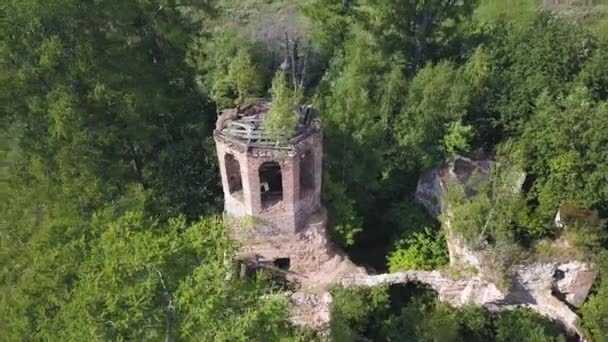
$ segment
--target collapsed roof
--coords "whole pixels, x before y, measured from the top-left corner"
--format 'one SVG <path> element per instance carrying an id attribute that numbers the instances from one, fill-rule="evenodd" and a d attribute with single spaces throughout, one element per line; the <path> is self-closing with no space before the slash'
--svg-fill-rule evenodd
<path id="1" fill-rule="evenodd" d="M 266 99 L 261 99 L 252 103 L 238 106 L 234 108 L 224 110 L 217 118 L 215 132 L 226 137 L 238 140 L 249 145 L 264 147 L 281 147 L 275 139 L 270 138 L 269 134 L 264 129 L 264 121 L 271 108 L 272 103 Z M 297 112 L 300 116 L 294 133 L 286 137 L 293 143 L 310 131 L 315 125 L 312 124 L 316 115 L 315 111 L 309 106 L 299 106 Z"/>

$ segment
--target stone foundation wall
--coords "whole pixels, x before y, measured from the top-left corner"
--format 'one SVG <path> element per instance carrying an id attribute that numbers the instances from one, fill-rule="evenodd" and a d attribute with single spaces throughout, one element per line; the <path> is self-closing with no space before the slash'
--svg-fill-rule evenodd
<path id="1" fill-rule="evenodd" d="M 239 249 L 240 253 L 253 253 L 257 254 L 264 259 L 269 260 L 280 258 L 290 258 L 291 264 L 290 271 L 300 274 L 307 274 L 317 272 L 321 267 L 325 263 L 335 254 L 329 250 L 329 240 L 326 235 L 325 230 L 326 215 L 324 211 L 318 211 L 309 217 L 310 220 L 307 222 L 299 233 L 285 234 L 278 235 L 274 238 L 269 238 L 264 240 L 248 241 L 243 241 Z"/>

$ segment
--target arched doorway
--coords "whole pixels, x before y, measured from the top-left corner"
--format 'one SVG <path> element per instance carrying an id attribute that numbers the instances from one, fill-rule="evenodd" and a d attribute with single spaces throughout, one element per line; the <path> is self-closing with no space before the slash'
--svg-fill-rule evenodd
<path id="1" fill-rule="evenodd" d="M 276 161 L 262 163 L 259 168 L 259 174 L 261 198 L 262 208 L 267 208 L 283 200 L 283 189 L 281 167 Z"/>
<path id="2" fill-rule="evenodd" d="M 235 158 L 232 154 L 225 154 L 225 163 L 226 175 L 228 183 L 228 189 L 231 195 L 239 200 L 243 200 L 243 190 L 240 166 L 239 162 Z"/>

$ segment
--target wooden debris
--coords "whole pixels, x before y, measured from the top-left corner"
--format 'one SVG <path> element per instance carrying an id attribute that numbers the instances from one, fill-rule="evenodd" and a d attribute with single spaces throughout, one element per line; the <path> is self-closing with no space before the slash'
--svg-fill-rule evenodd
<path id="1" fill-rule="evenodd" d="M 258 100 L 258 101 L 226 110 L 219 116 L 216 125 L 216 131 L 224 136 L 238 139 L 252 147 L 257 147 L 283 149 L 289 149 L 290 147 L 279 144 L 279 142 L 272 138 L 265 132 L 263 123 L 266 115 L 270 110 L 271 106 L 271 102 L 264 100 Z M 299 109 L 300 118 L 295 132 L 289 141 L 291 145 L 299 141 L 312 125 L 314 115 L 314 111 L 308 106 L 301 106 Z M 286 133 L 284 137 L 289 138 Z"/>

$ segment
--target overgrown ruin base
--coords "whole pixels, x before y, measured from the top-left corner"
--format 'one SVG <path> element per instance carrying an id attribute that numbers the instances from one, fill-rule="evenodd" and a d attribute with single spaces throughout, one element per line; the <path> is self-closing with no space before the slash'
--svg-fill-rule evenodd
<path id="1" fill-rule="evenodd" d="M 338 249 L 331 244 L 326 228 L 326 212 L 324 208 L 311 215 L 301 230 L 295 233 L 287 234 L 273 234 L 257 225 L 246 225 L 233 232 L 233 239 L 238 243 L 238 254 L 241 258 L 256 257 L 260 263 L 271 263 L 285 271 L 286 278 L 300 289 L 316 292 L 328 290 L 340 281 L 345 275 L 360 274 L 366 274 L 364 269 L 355 265 Z"/>
<path id="2" fill-rule="evenodd" d="M 319 330 L 325 329 L 329 323 L 332 300 L 330 290 L 336 286 L 355 287 L 359 286 L 366 287 L 414 283 L 428 285 L 437 292 L 439 300 L 455 308 L 471 305 L 483 307 L 493 311 L 511 309 L 515 307 L 527 307 L 546 317 L 561 323 L 570 334 L 580 334 L 577 325 L 577 316 L 565 298 L 580 300 L 586 297 L 594 274 L 585 263 L 573 262 L 533 263 L 516 267 L 510 288 L 506 290 L 501 289 L 494 283 L 484 280 L 480 275 L 456 279 L 442 271 L 425 271 L 413 270 L 402 272 L 379 274 L 370 274 L 363 268 L 357 266 L 345 255 L 331 243 L 327 234 L 325 210 L 313 214 L 305 227 L 298 233 L 287 235 L 279 235 L 258 240 L 251 238 L 240 244 L 239 253 L 243 255 L 257 255 L 260 259 L 269 261 L 289 259 L 289 268 L 285 278 L 293 284 L 294 289 L 290 294 L 292 320 L 294 324 L 307 326 Z"/>
<path id="3" fill-rule="evenodd" d="M 309 326 L 316 329 L 325 329 L 330 319 L 331 296 L 328 290 L 333 286 L 356 287 L 370 287 L 382 285 L 417 283 L 430 286 L 437 292 L 439 300 L 453 307 L 458 308 L 468 305 L 480 306 L 492 311 L 507 310 L 517 307 L 526 307 L 550 319 L 562 324 L 569 334 L 581 335 L 577 325 L 578 316 L 566 302 L 558 297 L 568 296 L 577 291 L 588 291 L 588 288 L 572 287 L 572 292 L 559 292 L 559 283 L 554 276 L 558 269 L 568 269 L 572 278 L 586 277 L 590 272 L 585 264 L 574 262 L 567 263 L 538 263 L 530 265 L 521 265 L 515 273 L 511 287 L 507 290 L 502 290 L 495 284 L 484 280 L 478 276 L 460 279 L 454 279 L 441 271 L 424 271 L 412 270 L 403 272 L 389 273 L 375 275 L 362 272 L 357 268 L 351 273 L 341 273 L 342 277 L 333 283 L 324 281 L 322 288 L 309 287 L 291 294 L 292 305 L 292 319 L 295 324 Z M 338 266 L 338 269 L 347 270 L 353 268 Z M 334 273 L 330 280 L 336 280 L 338 274 Z M 347 259 L 342 262 L 351 264 Z"/>
<path id="4" fill-rule="evenodd" d="M 506 310 L 518 307 L 527 307 L 550 319 L 561 323 L 570 334 L 581 335 L 577 325 L 577 316 L 573 309 L 582 305 L 590 290 L 596 274 L 589 264 L 576 261 L 550 262 L 533 262 L 523 263 L 512 267 L 509 289 L 504 289 L 490 280 L 483 256 L 469 249 L 453 234 L 448 234 L 447 243 L 450 250 L 450 266 L 463 265 L 476 270 L 475 275 L 455 279 L 446 272 L 410 270 L 402 272 L 373 275 L 357 268 L 351 273 L 341 273 L 341 278 L 333 284 L 325 283 L 323 289 L 317 294 L 292 294 L 294 322 L 320 328 L 330 321 L 331 296 L 325 290 L 334 286 L 361 286 L 365 287 L 413 283 L 428 285 L 437 292 L 439 300 L 455 308 L 471 304 L 493 310 Z M 435 218 L 447 209 L 441 200 L 447 177 L 452 177 L 461 181 L 470 177 L 473 172 L 480 170 L 485 174 L 489 174 L 489 161 L 472 161 L 462 158 L 452 163 L 427 173 L 420 179 L 416 196 Z M 336 254 L 329 246 L 318 251 Z M 444 224 L 449 231 L 449 220 Z M 345 257 L 344 262 L 351 263 Z M 336 274 L 330 279 L 336 279 Z"/>
<path id="5" fill-rule="evenodd" d="M 280 143 L 267 134 L 263 126 L 272 104 L 264 99 L 255 103 L 224 111 L 218 119 L 214 133 L 224 193 L 225 220 L 233 240 L 239 245 L 237 257 L 241 277 L 260 268 L 272 269 L 283 274 L 290 284 L 291 314 L 293 323 L 323 330 L 330 321 L 331 289 L 336 286 L 371 286 L 416 283 L 425 284 L 437 291 L 440 300 L 454 307 L 472 304 L 494 310 L 510 309 L 516 306 L 526 306 L 549 318 L 559 322 L 571 333 L 578 333 L 576 313 L 570 308 L 581 306 L 588 293 L 595 275 L 586 264 L 575 262 L 530 263 L 513 268 L 511 286 L 505 291 L 483 276 L 488 272 L 481 257 L 468 249 L 452 234 L 447 234 L 451 265 L 464 263 L 478 271 L 475 276 L 456 279 L 443 272 L 410 270 L 403 272 L 373 275 L 352 263 L 347 256 L 330 242 L 327 231 L 326 213 L 321 204 L 322 148 L 322 134 L 320 122 L 311 107 L 300 107 L 297 127 L 293 136 L 286 136 L 288 143 Z M 441 200 L 447 178 L 467 181 L 474 171 L 489 177 L 489 161 L 476 161 L 460 158 L 449 166 L 425 173 L 419 182 L 416 197 L 435 217 L 448 210 Z M 449 219 L 445 226 L 449 232 Z"/>

